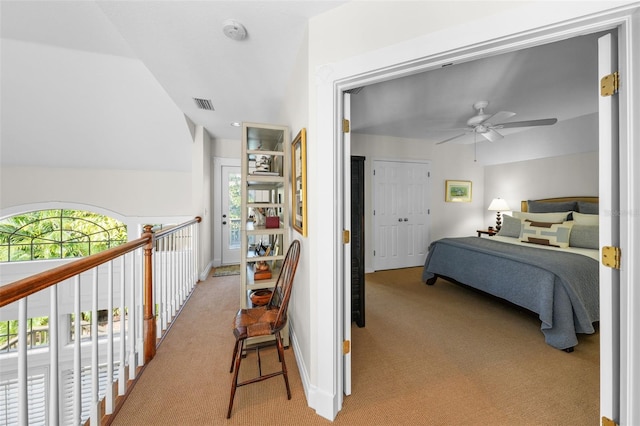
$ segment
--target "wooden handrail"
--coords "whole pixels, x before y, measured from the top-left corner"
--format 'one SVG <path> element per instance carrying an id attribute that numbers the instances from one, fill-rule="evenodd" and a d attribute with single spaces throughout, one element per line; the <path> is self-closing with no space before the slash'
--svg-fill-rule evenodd
<path id="1" fill-rule="evenodd" d="M 69 263 L 25 278 L 0 287 L 0 307 L 7 305 L 77 275 L 146 245 L 153 236 L 145 236 L 110 249 L 87 257 L 78 259 Z"/>
<path id="2" fill-rule="evenodd" d="M 69 263 L 25 278 L 0 287 L 0 307 L 2 307 L 61 282 L 74 276 L 82 273 L 137 249 L 153 243 L 153 240 L 175 232 L 185 227 L 201 221 L 201 217 L 197 217 L 189 221 L 179 225 L 159 231 L 154 234 L 144 233 L 142 237 L 102 252 L 83 258 L 78 259 Z"/>
<path id="3" fill-rule="evenodd" d="M 201 217 L 197 216 L 195 218 L 187 222 L 182 223 L 179 225 L 159 230 L 154 233 L 156 239 L 164 237 L 169 234 L 174 233 L 181 229 L 196 223 L 201 223 Z"/>

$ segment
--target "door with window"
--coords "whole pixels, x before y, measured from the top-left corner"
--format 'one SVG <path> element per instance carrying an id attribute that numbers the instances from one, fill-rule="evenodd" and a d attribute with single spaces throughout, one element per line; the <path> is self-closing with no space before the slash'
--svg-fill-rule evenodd
<path id="1" fill-rule="evenodd" d="M 375 243 L 374 256 L 374 270 L 381 270 L 420 266 L 424 263 L 429 242 L 429 164 L 424 162 L 388 161 L 376 160 L 374 164 L 374 214 L 373 218 Z"/>
<path id="2" fill-rule="evenodd" d="M 241 212 L 240 194 L 241 186 L 241 171 L 239 166 L 226 166 L 222 165 L 222 189 L 221 193 L 222 197 L 221 203 L 222 225 L 222 252 L 221 263 L 224 265 L 240 263 L 240 248 L 241 240 L 240 236 L 241 222 L 240 216 Z"/>

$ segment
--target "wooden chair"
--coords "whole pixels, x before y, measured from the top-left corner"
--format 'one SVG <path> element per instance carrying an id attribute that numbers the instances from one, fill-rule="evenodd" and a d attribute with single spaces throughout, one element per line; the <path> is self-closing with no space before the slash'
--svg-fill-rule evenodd
<path id="1" fill-rule="evenodd" d="M 289 247 L 269 302 L 264 306 L 239 310 L 233 321 L 233 332 L 236 339 L 230 371 L 233 375 L 227 418 L 230 418 L 236 390 L 238 387 L 265 380 L 280 375 L 284 377 L 288 400 L 291 399 L 291 395 L 284 355 L 284 349 L 280 333 L 287 322 L 287 311 L 292 285 L 300 254 L 300 244 L 299 240 L 294 240 Z M 243 356 L 244 344 L 249 337 L 274 335 L 278 354 L 281 370 L 274 373 L 263 375 L 261 370 L 260 355 L 260 346 L 256 347 L 258 366 L 258 377 L 238 383 L 238 374 Z"/>

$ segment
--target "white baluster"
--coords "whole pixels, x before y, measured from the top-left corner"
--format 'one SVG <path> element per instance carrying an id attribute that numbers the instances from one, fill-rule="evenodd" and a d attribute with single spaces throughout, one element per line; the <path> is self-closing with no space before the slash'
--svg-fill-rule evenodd
<path id="1" fill-rule="evenodd" d="M 126 385 L 127 381 L 126 372 L 126 359 L 127 355 L 126 351 L 127 335 L 128 321 L 126 313 L 126 255 L 121 257 L 120 289 L 120 303 L 119 307 L 120 313 L 120 342 L 118 358 L 119 359 L 118 388 L 118 395 L 124 395 L 126 391 Z"/>
<path id="2" fill-rule="evenodd" d="M 98 344 L 98 268 L 93 268 L 92 297 L 91 332 L 91 408 L 91 424 L 99 424 L 100 419 L 98 411 L 99 403 L 99 369 L 98 365 L 99 361 Z"/>
<path id="3" fill-rule="evenodd" d="M 136 345 L 137 341 L 137 301 L 136 294 L 137 290 L 136 271 L 136 252 L 128 254 L 131 263 L 129 269 L 130 281 L 130 297 L 128 317 L 127 319 L 128 323 L 127 331 L 129 347 L 129 379 L 131 380 L 135 379 L 138 364 L 137 359 Z"/>
<path id="4" fill-rule="evenodd" d="M 107 377 L 105 391 L 105 414 L 112 414 L 114 407 L 113 381 L 114 377 L 114 329 L 113 319 L 114 302 L 113 261 L 108 261 L 107 296 L 107 311 L 108 315 L 107 332 Z"/>
<path id="5" fill-rule="evenodd" d="M 74 310 L 75 322 L 74 326 L 75 330 L 74 335 L 74 350 L 73 387 L 74 391 L 73 416 L 73 424 L 81 424 L 82 410 L 82 389 L 81 366 L 82 317 L 81 304 L 81 286 L 80 275 L 76 275 L 74 278 Z"/>
<path id="6" fill-rule="evenodd" d="M 19 299 L 18 310 L 18 393 L 19 410 L 18 414 L 19 424 L 24 425 L 28 424 L 28 391 L 27 383 L 28 379 L 27 362 L 27 353 L 28 349 L 27 334 L 28 325 L 27 316 L 27 298 Z"/>
<path id="7" fill-rule="evenodd" d="M 60 405 L 59 396 L 59 367 L 58 363 L 59 355 L 58 318 L 58 286 L 56 285 L 50 287 L 50 302 L 49 325 L 49 355 L 50 359 L 49 380 L 49 400 L 48 425 L 55 426 L 59 424 L 59 409 Z"/>
<path id="8" fill-rule="evenodd" d="M 137 365 L 145 365 L 144 352 L 144 283 L 143 272 L 144 250 L 142 249 L 138 251 L 138 271 L 136 277 L 136 282 L 137 300 L 138 300 L 136 312 L 137 318 L 136 343 Z"/>

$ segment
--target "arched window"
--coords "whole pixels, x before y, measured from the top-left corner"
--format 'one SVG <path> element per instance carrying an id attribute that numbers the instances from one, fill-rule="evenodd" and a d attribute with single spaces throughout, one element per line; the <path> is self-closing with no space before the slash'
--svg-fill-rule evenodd
<path id="1" fill-rule="evenodd" d="M 127 232 L 126 225 L 115 219 L 100 214 L 82 210 L 60 209 L 34 211 L 13 216 L 0 221 L 0 262 L 9 262 L 64 258 L 72 258 L 88 256 L 122 244 L 127 241 Z"/>

